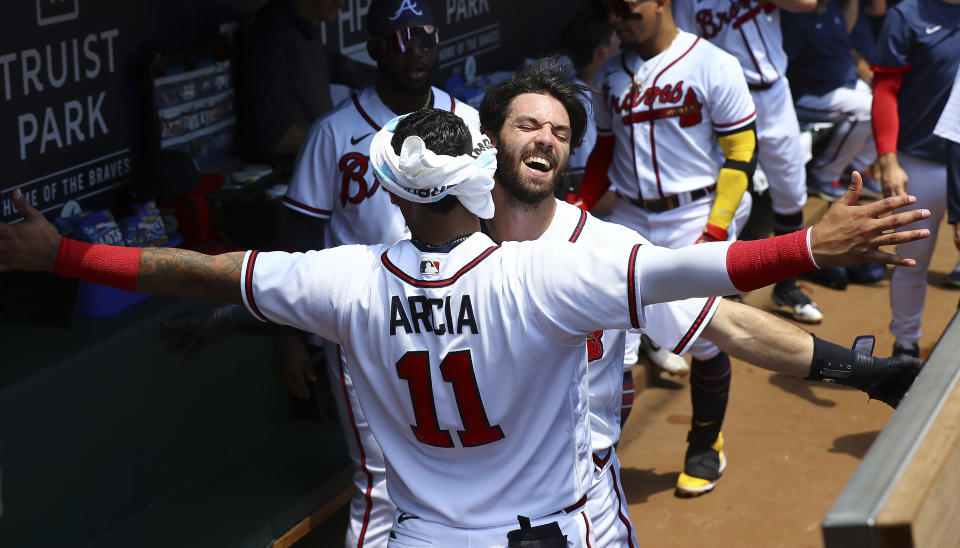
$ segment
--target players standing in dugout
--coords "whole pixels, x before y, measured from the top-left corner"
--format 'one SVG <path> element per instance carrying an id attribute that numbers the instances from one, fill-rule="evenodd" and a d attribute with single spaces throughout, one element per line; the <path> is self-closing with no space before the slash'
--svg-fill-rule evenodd
<path id="1" fill-rule="evenodd" d="M 734 58 L 696 35 L 678 30 L 673 23 L 670 0 L 654 0 L 632 4 L 618 0 L 607 2 L 613 24 L 623 48 L 603 65 L 594 84 L 602 91 L 593 99 L 598 138 L 587 164 L 579 196 L 583 206 L 589 208 L 612 184 L 617 190 L 609 220 L 633 229 L 657 245 L 676 248 L 696 243 L 736 239 L 750 212 L 751 198 L 747 191 L 756 162 L 755 108 L 747 84 Z M 677 494 L 692 496 L 711 491 L 726 465 L 721 430 L 729 394 L 731 370 L 729 356 L 709 341 L 699 340 L 692 346 L 691 387 L 692 416 L 683 471 L 676 483 Z"/>
<path id="2" fill-rule="evenodd" d="M 816 0 L 774 0 L 770 1 L 740 0 L 676 0 L 672 6 L 677 27 L 709 40 L 736 58 L 746 78 L 757 112 L 756 120 L 758 164 L 769 183 L 775 235 L 789 233 L 803 227 L 803 210 L 807 197 L 806 175 L 798 122 L 790 90 L 785 77 L 787 67 L 786 56 L 783 50 L 780 23 L 780 9 L 807 13 L 815 9 Z M 789 307 L 794 320 L 809 323 L 819 323 L 822 319 L 822 312 L 802 291 L 794 279 L 776 284 L 771 296 L 776 305 Z M 650 0 L 630 0 L 631 4 Z"/>
<path id="3" fill-rule="evenodd" d="M 547 59 L 531 65 L 488 92 L 480 109 L 485 132 L 497 145 L 498 164 L 492 196 L 496 215 L 486 222 L 485 230 L 495 242 L 528 239 L 570 241 L 582 246 L 604 246 L 617 241 L 647 241 L 626 227 L 601 221 L 572 206 L 554 199 L 570 149 L 575 146 L 576 128 L 583 124 L 583 114 L 576 105 L 583 88 L 567 82 L 555 61 Z M 762 367 L 785 374 L 815 379 L 830 378 L 830 373 L 821 371 L 826 362 L 847 363 L 854 359 L 852 351 L 813 337 L 788 323 L 752 307 L 713 297 L 655 304 L 643 307 L 646 334 L 682 354 L 699 337 L 714 341 L 731 354 Z M 590 433 L 594 473 L 585 508 L 598 546 L 637 546 L 620 480 L 620 471 L 615 446 L 620 436 L 621 389 L 619 364 L 623 362 L 625 333 L 620 330 L 595 331 L 588 337 L 586 345 L 589 374 Z M 198 314 L 177 327 L 194 335 L 234 333 L 259 334 L 275 332 L 278 326 L 259 322 L 236 305 Z M 863 357 L 857 367 L 877 367 L 872 374 L 862 374 L 861 387 L 894 406 L 915 372 L 907 358 L 904 377 L 871 385 L 884 375 L 897 372 L 896 362 Z M 887 394 L 877 387 L 888 384 Z M 569 140 L 563 129 L 571 127 Z M 534 162 L 544 169 L 533 169 Z"/>
<path id="4" fill-rule="evenodd" d="M 85 244 L 64 238 L 15 190 L 12 197 L 25 222 L 14 225 L 0 224 L 0 269 L 42 270 L 148 293 L 242 303 L 259 318 L 311 331 L 343 344 L 367 418 L 390 463 L 387 471 L 391 496 L 399 507 L 390 537 L 409 544 L 505 546 L 511 540 L 540 536 L 577 547 L 594 545 L 582 501 L 590 482 L 589 431 L 586 414 L 584 341 L 601 320 L 604 328 L 643 328 L 642 306 L 681 298 L 747 291 L 820 265 L 842 266 L 869 259 L 908 266 L 914 262 L 879 251 L 876 247 L 926 237 L 927 231 L 887 232 L 930 214 L 922 209 L 877 218 L 913 200 L 905 196 L 855 207 L 859 183 L 812 228 L 782 237 L 754 242 L 719 242 L 675 251 L 650 245 L 611 245 L 603 249 L 580 247 L 575 253 L 566 242 L 505 243 L 499 247 L 479 232 L 479 216 L 491 218 L 494 153 L 488 142 L 448 112 L 430 108 L 393 121 L 377 133 L 370 153 L 379 179 L 401 209 L 414 238 L 391 246 L 346 246 L 303 254 L 242 252 L 211 256 L 174 248 L 132 248 Z M 507 318 L 526 319 L 521 341 Z M 521 528 L 510 525 L 519 513 Z"/>

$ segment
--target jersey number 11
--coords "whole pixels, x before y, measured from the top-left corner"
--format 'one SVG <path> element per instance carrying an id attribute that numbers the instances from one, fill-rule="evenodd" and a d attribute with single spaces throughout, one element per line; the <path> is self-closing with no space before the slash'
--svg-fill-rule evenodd
<path id="1" fill-rule="evenodd" d="M 444 357 L 439 368 L 444 380 L 451 383 L 464 429 L 457 432 L 463 447 L 474 447 L 498 441 L 504 437 L 501 427 L 497 425 L 491 426 L 485 411 L 474 373 L 470 350 L 450 352 Z M 414 435 L 422 443 L 437 447 L 455 447 L 449 431 L 440 429 L 432 388 L 429 355 L 426 351 L 412 351 L 406 353 L 396 364 L 398 375 L 408 383 L 417 424 L 411 426 Z"/>

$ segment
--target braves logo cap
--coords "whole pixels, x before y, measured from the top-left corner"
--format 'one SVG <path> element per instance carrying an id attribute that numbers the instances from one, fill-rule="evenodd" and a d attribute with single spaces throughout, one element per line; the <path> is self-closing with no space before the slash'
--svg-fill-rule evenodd
<path id="1" fill-rule="evenodd" d="M 367 26 L 370 36 L 374 38 L 381 38 L 395 30 L 407 27 L 432 27 L 435 22 L 426 0 L 374 0 L 367 11 Z"/>

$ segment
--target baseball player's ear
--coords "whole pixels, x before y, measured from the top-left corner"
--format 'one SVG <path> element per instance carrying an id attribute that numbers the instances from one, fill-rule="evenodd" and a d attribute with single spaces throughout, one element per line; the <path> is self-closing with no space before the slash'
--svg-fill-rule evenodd
<path id="1" fill-rule="evenodd" d="M 489 131 L 484 132 L 484 133 L 490 140 L 492 145 L 493 144 L 496 148 L 497 144 L 497 139 L 495 134 Z"/>

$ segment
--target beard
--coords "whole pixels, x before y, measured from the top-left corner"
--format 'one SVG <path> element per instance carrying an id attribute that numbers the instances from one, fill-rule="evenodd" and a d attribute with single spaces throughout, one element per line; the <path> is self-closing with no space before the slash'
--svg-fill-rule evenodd
<path id="1" fill-rule="evenodd" d="M 502 158 L 498 157 L 498 163 L 494 177 L 497 182 L 505 191 L 505 195 L 518 204 L 533 207 L 547 199 L 552 198 L 561 187 L 565 168 L 565 162 L 560 166 L 555 154 L 549 154 L 552 158 L 552 162 L 555 166 L 553 179 L 544 184 L 534 181 L 529 181 L 529 177 L 521 173 L 522 162 L 519 155 L 503 151 Z"/>

